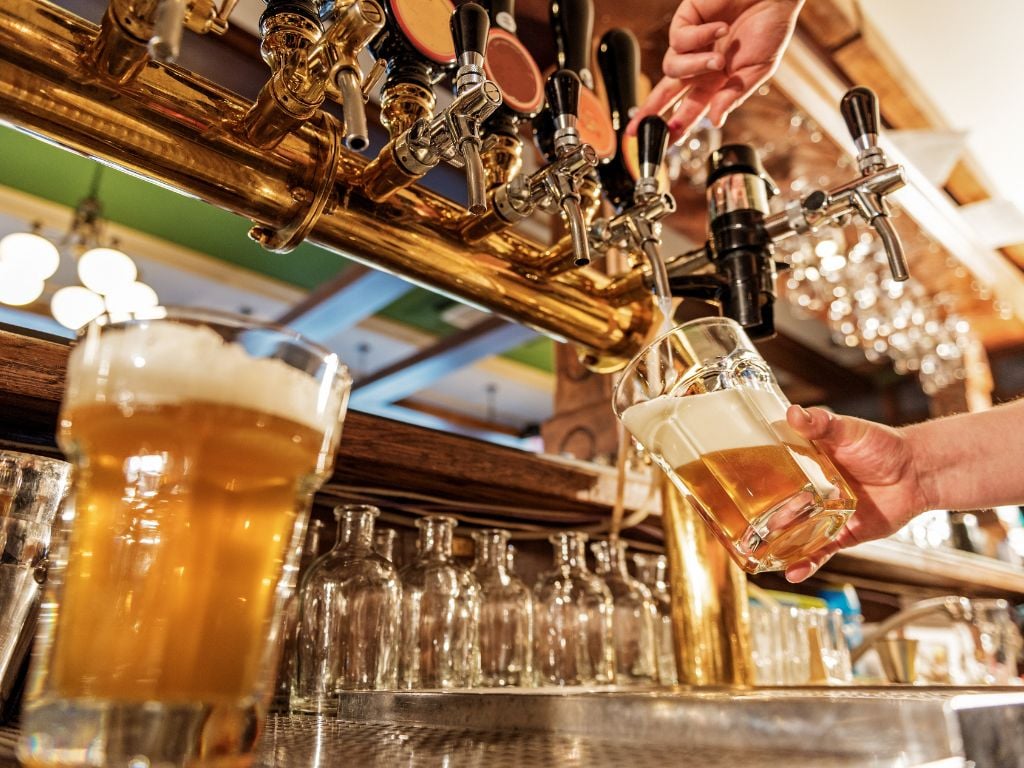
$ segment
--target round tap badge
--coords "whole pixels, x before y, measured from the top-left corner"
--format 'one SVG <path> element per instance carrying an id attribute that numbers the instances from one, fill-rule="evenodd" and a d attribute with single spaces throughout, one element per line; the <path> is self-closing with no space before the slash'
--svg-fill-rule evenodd
<path id="1" fill-rule="evenodd" d="M 498 85 L 502 93 L 504 105 L 520 116 L 529 118 L 537 115 L 543 106 L 544 96 L 542 75 L 536 63 L 523 44 L 513 35 L 502 29 L 492 28 L 489 33 L 485 62 L 485 74 Z"/>
<path id="2" fill-rule="evenodd" d="M 615 156 L 617 142 L 615 133 L 612 127 L 607 106 L 590 88 L 580 88 L 578 127 L 582 141 L 590 145 L 595 151 L 601 161 L 608 160 Z"/>
<path id="3" fill-rule="evenodd" d="M 390 6 L 395 19 L 403 34 L 416 50 L 429 60 L 442 65 L 453 65 L 457 59 L 450 27 L 450 20 L 455 8 L 451 0 L 391 0 Z"/>

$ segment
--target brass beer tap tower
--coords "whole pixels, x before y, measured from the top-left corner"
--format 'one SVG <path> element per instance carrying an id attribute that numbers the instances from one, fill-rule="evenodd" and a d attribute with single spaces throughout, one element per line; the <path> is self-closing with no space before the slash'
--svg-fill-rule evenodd
<path id="1" fill-rule="evenodd" d="M 503 103 L 499 87 L 486 74 L 487 12 L 473 3 L 459 5 L 451 19 L 423 18 L 419 33 L 412 19 L 447 3 L 378 0 L 270 0 L 261 22 L 263 55 L 272 72 L 254 104 L 166 61 L 173 59 L 181 30 L 223 33 L 233 0 L 217 8 L 212 0 L 111 0 L 100 28 L 42 0 L 8 0 L 0 5 L 0 120 L 76 152 L 100 160 L 254 221 L 252 237 L 272 251 L 287 253 L 304 239 L 576 345 L 585 364 L 594 371 L 614 372 L 640 351 L 655 328 L 653 261 L 659 258 L 658 228 L 675 204 L 655 183 L 664 147 L 664 125 L 647 120 L 640 134 L 640 168 L 630 173 L 621 135 L 636 95 L 629 76 L 609 85 L 619 143 L 616 159 L 600 167 L 594 149 L 580 139 L 577 117 L 580 81 L 572 71 L 558 71 L 546 85 L 552 148 L 545 165 L 534 173 L 492 172 L 488 181 L 482 156 L 498 151 L 486 132 L 487 121 Z M 906 276 L 906 264 L 886 214 L 885 196 L 903 184 L 902 168 L 888 165 L 877 145 L 877 107 L 867 89 L 854 89 L 842 109 L 855 131 L 861 177 L 769 215 L 766 187 L 749 155 L 722 155 L 709 191 L 710 233 L 707 246 L 667 261 L 670 289 L 678 295 L 702 290 L 738 316 L 743 311 L 766 331 L 775 290 L 771 242 L 853 213 L 877 229 L 890 254 L 894 277 Z M 743 584 L 681 497 L 664 492 L 666 537 L 673 565 L 680 667 L 684 683 L 748 683 Z M 381 119 L 391 139 L 370 162 L 352 150 L 366 148 L 368 132 L 362 103 L 369 85 L 355 58 L 367 46 L 386 72 Z M 599 54 L 602 72 L 634 74 L 638 53 L 630 33 L 621 29 L 605 35 Z M 441 162 L 466 170 L 469 204 L 458 205 L 416 183 Z M 564 216 L 570 235 L 549 248 L 522 235 L 512 226 L 539 209 Z M 628 252 L 629 271 L 611 276 L 587 263 L 613 246 Z M 593 223 L 589 219 L 596 167 L 616 213 Z M 432 85 L 454 68 L 454 102 L 436 113 Z M 322 109 L 328 99 L 341 102 L 343 122 Z M 450 22 L 453 40 L 436 33 Z"/>

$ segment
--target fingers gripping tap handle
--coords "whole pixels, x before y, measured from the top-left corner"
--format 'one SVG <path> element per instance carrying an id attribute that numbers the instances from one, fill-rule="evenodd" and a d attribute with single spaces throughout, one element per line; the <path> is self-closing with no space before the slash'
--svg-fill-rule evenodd
<path id="1" fill-rule="evenodd" d="M 879 109 L 877 97 L 871 89 L 863 86 L 858 86 L 849 90 L 843 97 L 840 103 L 840 110 L 858 152 L 862 152 L 877 146 L 879 123 Z"/>

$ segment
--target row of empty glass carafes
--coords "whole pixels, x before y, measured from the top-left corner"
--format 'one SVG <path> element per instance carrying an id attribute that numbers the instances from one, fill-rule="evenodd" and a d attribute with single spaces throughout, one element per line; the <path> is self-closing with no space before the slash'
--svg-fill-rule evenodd
<path id="1" fill-rule="evenodd" d="M 345 690 L 430 689 L 548 685 L 671 684 L 676 682 L 664 557 L 654 555 L 633 556 L 643 583 L 627 572 L 624 543 L 604 540 L 591 545 L 599 566 L 596 573 L 586 567 L 586 534 L 568 531 L 551 536 L 555 561 L 530 590 L 510 568 L 509 532 L 498 529 L 474 530 L 475 558 L 471 568 L 463 567 L 452 555 L 454 518 L 436 515 L 418 519 L 419 537 L 416 559 L 398 571 L 393 564 L 390 549 L 395 539 L 375 536 L 376 507 L 346 504 L 337 508 L 338 540 L 330 552 L 311 563 L 300 579 L 291 627 L 286 629 L 285 674 L 290 682 L 290 706 L 295 711 L 324 712 L 335 708 L 338 693 Z"/>

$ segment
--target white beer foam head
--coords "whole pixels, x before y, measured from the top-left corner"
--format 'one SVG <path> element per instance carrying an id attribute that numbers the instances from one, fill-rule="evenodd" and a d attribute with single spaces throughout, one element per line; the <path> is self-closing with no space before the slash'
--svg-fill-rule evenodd
<path id="1" fill-rule="evenodd" d="M 778 437 L 765 422 L 785 421 L 785 405 L 774 393 L 760 390 L 736 388 L 685 396 L 663 396 L 629 407 L 622 416 L 626 427 L 647 449 L 661 455 L 673 468 L 697 460 L 700 455 L 729 449 L 746 448 L 778 444 Z"/>
<path id="2" fill-rule="evenodd" d="M 646 449 L 662 457 L 671 467 L 676 468 L 698 460 L 702 455 L 725 450 L 777 445 L 783 440 L 791 444 L 807 446 L 808 442 L 792 430 L 786 421 L 787 404 L 773 392 L 748 388 L 733 388 L 695 395 L 677 396 L 665 395 L 630 407 L 623 414 L 622 419 L 628 431 L 635 436 Z M 819 492 L 828 498 L 837 490 L 814 460 L 790 451 L 790 455 Z"/>
<path id="3" fill-rule="evenodd" d="M 128 325 L 123 328 L 106 328 L 99 334 L 88 334 L 73 350 L 70 356 L 65 404 L 70 407 L 92 403 L 139 404 L 151 405 L 202 402 L 239 406 L 292 420 L 318 431 L 333 431 L 333 421 L 338 420 L 348 387 L 331 386 L 333 377 L 327 376 L 323 382 L 279 359 L 253 357 L 239 344 L 226 341 L 210 327 L 168 322 L 156 322 L 145 325 Z"/>

